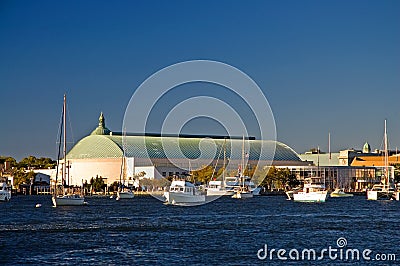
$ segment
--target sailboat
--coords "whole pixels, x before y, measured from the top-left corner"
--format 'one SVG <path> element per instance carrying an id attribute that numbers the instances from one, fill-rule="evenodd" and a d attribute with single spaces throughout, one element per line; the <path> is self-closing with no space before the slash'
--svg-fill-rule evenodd
<path id="1" fill-rule="evenodd" d="M 232 198 L 240 199 L 245 198 L 252 198 L 253 196 L 253 194 L 248 185 L 245 185 L 245 179 L 244 172 L 245 168 L 244 157 L 245 157 L 244 150 L 244 137 L 243 135 L 242 148 L 242 160 L 241 169 L 239 177 L 240 182 L 240 186 L 235 189 L 235 193 L 232 196 Z"/>
<path id="2" fill-rule="evenodd" d="M 66 176 L 67 172 L 66 170 L 67 164 L 66 141 L 66 96 L 64 93 L 62 114 L 63 118 L 61 124 L 59 144 L 58 148 L 58 152 L 56 172 L 56 178 L 54 186 L 54 192 L 52 198 L 52 200 L 54 207 L 61 206 L 74 206 L 85 205 L 86 203 L 84 199 L 83 195 L 75 193 L 66 193 L 65 186 Z M 63 144 L 64 165 L 62 169 L 61 187 L 62 193 L 58 194 L 57 184 L 58 180 L 58 173 L 60 161 L 61 139 L 62 134 L 63 136 Z"/>
<path id="3" fill-rule="evenodd" d="M 207 196 L 225 196 L 230 195 L 231 197 L 234 193 L 233 188 L 230 188 L 226 186 L 225 178 L 226 158 L 226 140 L 225 138 L 224 145 L 224 151 L 223 149 L 224 155 L 223 168 L 222 177 L 222 181 L 220 180 L 211 180 L 208 185 L 207 190 Z M 213 177 L 215 172 L 218 161 L 217 160 L 216 166 L 215 164 L 214 171 L 212 177 Z"/>
<path id="4" fill-rule="evenodd" d="M 388 152 L 387 128 L 386 120 L 385 118 L 384 125 L 384 166 L 385 168 L 384 173 L 384 177 L 381 184 L 378 184 L 374 185 L 372 189 L 367 191 L 367 199 L 370 200 L 390 200 L 396 197 L 396 193 L 394 188 L 390 181 L 389 173 Z"/>
<path id="5" fill-rule="evenodd" d="M 116 200 L 125 199 L 130 199 L 134 198 L 134 193 L 130 188 L 126 188 L 125 185 L 125 177 L 126 169 L 125 154 L 125 150 L 127 149 L 123 149 L 122 162 L 121 166 L 120 177 L 119 188 L 118 188 Z M 121 180 L 122 178 L 123 176 L 123 180 Z"/>
<path id="6" fill-rule="evenodd" d="M 334 191 L 330 193 L 330 197 L 339 198 L 353 197 L 355 195 L 348 193 L 347 193 L 343 190 L 345 189 L 340 188 L 339 180 L 339 176 L 337 174 L 336 179 L 336 187 Z M 329 166 L 331 166 L 331 150 L 330 146 L 331 142 L 331 136 L 329 131 L 328 138 L 328 144 L 329 162 Z"/>

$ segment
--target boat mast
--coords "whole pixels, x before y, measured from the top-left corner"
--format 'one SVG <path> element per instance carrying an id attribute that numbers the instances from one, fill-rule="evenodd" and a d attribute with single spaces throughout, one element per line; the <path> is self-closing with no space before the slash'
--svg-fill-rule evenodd
<path id="1" fill-rule="evenodd" d="M 63 187 L 64 188 L 66 176 L 66 166 L 67 168 L 66 161 L 67 163 L 66 156 L 66 118 L 66 94 L 64 94 L 63 105 L 63 148 L 64 164 L 62 170 L 62 185 Z M 64 193 L 64 189 L 63 188 L 63 193 Z"/>
<path id="2" fill-rule="evenodd" d="M 389 180 L 388 163 L 388 152 L 387 129 L 387 122 L 385 118 L 384 125 L 384 144 L 385 154 L 384 152 L 385 160 L 385 178 L 384 182 L 385 180 L 384 186 L 389 185 Z"/>
<path id="3" fill-rule="evenodd" d="M 244 170 L 244 136 L 243 134 L 242 147 L 242 169 L 241 173 L 242 179 L 243 184 L 242 185 L 244 190 L 245 185 L 244 187 L 245 180 L 244 175 L 245 168 Z"/>
<path id="4" fill-rule="evenodd" d="M 226 168 L 225 170 L 226 166 L 226 139 L 225 137 L 224 144 L 224 155 L 223 164 L 222 183 L 222 187 L 225 187 L 225 172 Z"/>
<path id="5" fill-rule="evenodd" d="M 120 173 L 120 185 L 119 185 L 121 192 L 122 190 L 122 180 L 123 180 L 125 184 L 125 170 L 126 172 L 125 165 L 125 149 L 124 139 L 126 142 L 126 129 L 125 127 L 123 131 L 122 144 L 122 159 Z"/>

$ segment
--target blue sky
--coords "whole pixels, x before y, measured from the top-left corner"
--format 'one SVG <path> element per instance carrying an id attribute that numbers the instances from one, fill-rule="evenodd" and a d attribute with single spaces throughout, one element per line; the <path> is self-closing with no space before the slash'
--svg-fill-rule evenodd
<path id="1" fill-rule="evenodd" d="M 323 150 L 327 149 L 328 131 L 332 136 L 332 149 L 361 148 L 366 140 L 375 148 L 380 148 L 383 135 L 383 119 L 388 118 L 390 148 L 400 147 L 400 109 L 398 104 L 400 93 L 400 1 L 42 1 L 0 1 L 0 107 L 1 111 L 0 154 L 20 158 L 30 155 L 55 157 L 58 126 L 63 93 L 67 90 L 72 130 L 75 142 L 95 129 L 100 111 L 105 113 L 107 125 L 111 130 L 120 131 L 125 108 L 134 90 L 150 75 L 166 66 L 186 60 L 205 59 L 220 61 L 239 68 L 255 80 L 267 96 L 275 117 L 278 139 L 300 152 L 319 145 Z M 192 131 L 204 129 L 204 124 L 193 121 Z"/>

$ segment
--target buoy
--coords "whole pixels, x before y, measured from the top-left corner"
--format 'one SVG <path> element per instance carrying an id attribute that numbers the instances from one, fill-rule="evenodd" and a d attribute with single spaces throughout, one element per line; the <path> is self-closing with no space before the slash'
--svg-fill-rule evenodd
<path id="1" fill-rule="evenodd" d="M 34 206 L 37 208 L 43 207 L 42 206 L 42 204 L 39 204 L 39 203 Z"/>

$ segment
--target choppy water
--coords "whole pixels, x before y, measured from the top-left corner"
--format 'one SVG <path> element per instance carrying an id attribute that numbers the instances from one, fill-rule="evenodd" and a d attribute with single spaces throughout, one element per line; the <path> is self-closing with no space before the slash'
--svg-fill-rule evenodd
<path id="1" fill-rule="evenodd" d="M 347 248 L 370 249 L 375 253 L 396 254 L 398 264 L 400 260 L 400 202 L 382 202 L 368 201 L 363 197 L 335 199 L 331 198 L 325 203 L 317 204 L 291 202 L 280 196 L 270 197 L 255 197 L 251 199 L 237 200 L 226 197 L 202 206 L 190 207 L 167 206 L 152 197 L 137 197 L 133 200 L 117 201 L 106 198 L 87 198 L 89 206 L 52 208 L 50 196 L 18 196 L 12 198 L 12 202 L 0 204 L 1 221 L 0 228 L 0 264 L 8 265 L 12 264 L 103 265 L 127 264 L 144 265 L 233 265 L 276 264 L 285 263 L 275 255 L 273 259 L 259 260 L 256 253 L 267 244 L 269 249 L 313 249 L 320 250 L 329 246 L 337 248 L 337 238 L 344 237 L 347 241 Z M 325 258 L 321 261 L 286 261 L 285 264 L 310 265 L 321 263 L 335 265 L 339 262 Z M 363 264 L 367 261 L 340 261 L 346 265 Z M 42 208 L 35 208 L 36 203 L 42 203 Z M 380 265 L 394 264 L 397 262 L 385 262 Z M 376 261 L 370 261 L 371 266 L 379 263 Z"/>

